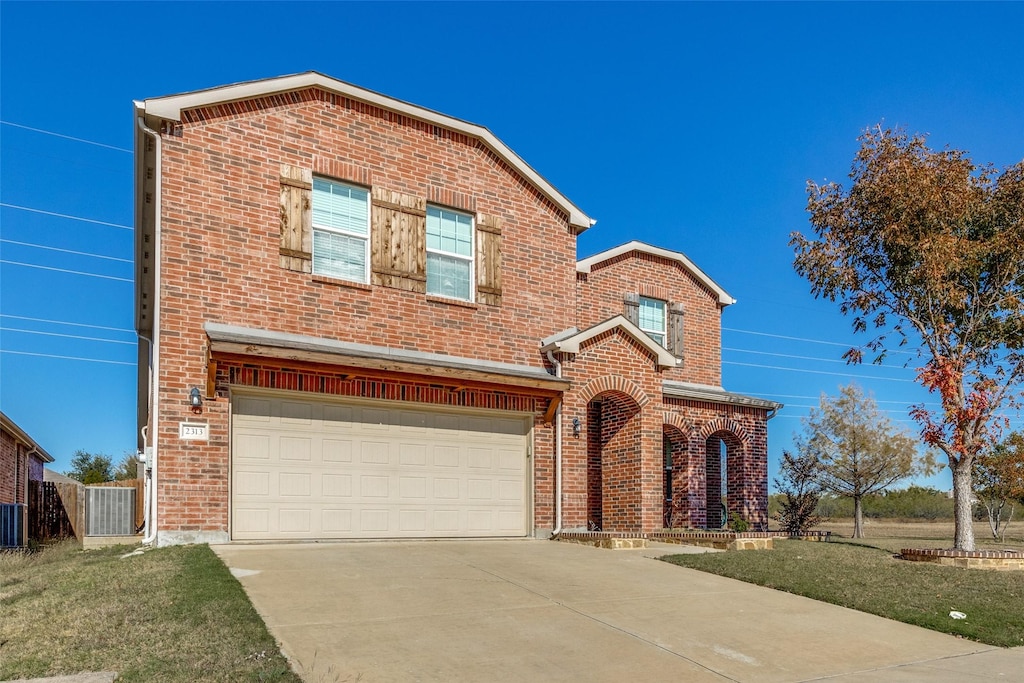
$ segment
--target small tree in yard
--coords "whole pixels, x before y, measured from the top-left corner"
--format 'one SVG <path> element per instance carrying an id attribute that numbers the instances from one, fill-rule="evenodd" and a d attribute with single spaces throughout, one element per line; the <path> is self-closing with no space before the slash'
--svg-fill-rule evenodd
<path id="1" fill-rule="evenodd" d="M 971 502 L 974 461 L 1000 438 L 993 416 L 1017 399 L 1024 366 L 1024 160 L 998 173 L 990 166 L 976 166 L 962 150 L 929 150 L 924 137 L 879 127 L 864 134 L 850 174 L 850 190 L 836 183 L 808 184 L 808 209 L 815 239 L 792 233 L 796 272 L 810 281 L 812 294 L 839 302 L 843 314 L 852 314 L 854 331 L 878 330 L 866 347 L 880 362 L 889 348 L 912 342 L 924 364 L 918 369 L 918 382 L 941 399 L 941 410 L 932 411 L 919 404 L 910 413 L 920 426 L 923 442 L 944 452 L 953 474 L 956 549 L 974 550 Z M 855 363 L 863 361 L 862 349 L 850 349 L 844 357 Z"/>
<path id="2" fill-rule="evenodd" d="M 974 477 L 977 485 L 976 490 L 977 497 L 986 510 L 991 532 L 994 539 L 1005 538 L 1006 528 L 1012 520 L 1016 505 L 1024 505 L 1024 435 L 1014 431 L 1003 443 L 997 445 L 989 452 L 979 455 L 975 463 Z M 1007 515 L 1003 516 L 1005 510 Z"/>
<path id="3" fill-rule="evenodd" d="M 779 510 L 775 518 L 779 521 L 784 531 L 792 535 L 801 535 L 820 522 L 820 518 L 815 513 L 820 497 L 821 489 L 817 479 L 819 466 L 815 458 L 804 456 L 795 456 L 784 450 L 782 458 L 779 477 L 774 480 L 775 485 L 781 493 L 778 502 Z"/>
<path id="4" fill-rule="evenodd" d="M 863 538 L 863 497 L 880 492 L 897 482 L 919 474 L 930 474 L 934 469 L 934 463 L 930 456 L 918 457 L 916 440 L 905 431 L 898 429 L 887 417 L 880 413 L 873 398 L 864 395 L 857 385 L 851 384 L 841 388 L 837 398 L 822 396 L 819 409 L 812 409 L 810 415 L 803 419 L 804 434 L 797 436 L 795 441 L 801 457 L 817 461 L 817 481 L 822 489 L 852 499 L 854 504 L 854 538 Z"/>
<path id="5" fill-rule="evenodd" d="M 87 485 L 106 482 L 114 480 L 114 470 L 111 457 L 106 455 L 100 454 L 93 455 L 83 450 L 77 450 L 74 455 L 71 462 L 71 469 L 63 474 Z"/>

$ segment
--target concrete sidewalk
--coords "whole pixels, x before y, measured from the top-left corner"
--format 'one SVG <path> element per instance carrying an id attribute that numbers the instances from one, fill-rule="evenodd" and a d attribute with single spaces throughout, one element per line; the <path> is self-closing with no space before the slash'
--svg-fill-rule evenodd
<path id="1" fill-rule="evenodd" d="M 680 549 L 613 551 L 546 541 L 431 542 L 246 545 L 215 546 L 215 550 L 238 577 L 283 650 L 306 680 L 417 681 L 612 681 L 668 679 L 692 681 L 876 681 L 1024 680 L 1024 649 L 1003 650 L 827 604 L 659 562 L 651 556 Z"/>

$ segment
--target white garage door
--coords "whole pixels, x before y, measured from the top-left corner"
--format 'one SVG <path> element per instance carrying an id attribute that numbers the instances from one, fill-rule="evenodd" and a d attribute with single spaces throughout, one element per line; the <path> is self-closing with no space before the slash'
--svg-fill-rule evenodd
<path id="1" fill-rule="evenodd" d="M 425 409 L 417 406 L 378 403 L 313 401 L 302 397 L 234 394 L 232 404 L 232 539 L 423 538 L 525 536 L 527 528 L 528 418 L 520 415 Z"/>

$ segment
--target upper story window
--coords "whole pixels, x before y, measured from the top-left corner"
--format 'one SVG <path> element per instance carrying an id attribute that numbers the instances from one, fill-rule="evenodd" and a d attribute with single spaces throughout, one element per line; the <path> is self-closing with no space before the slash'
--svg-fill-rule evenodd
<path id="1" fill-rule="evenodd" d="M 427 280 L 427 294 L 436 295 L 469 301 L 473 300 L 474 232 L 474 223 L 472 215 L 428 205 L 426 214 Z"/>
<path id="2" fill-rule="evenodd" d="M 368 190 L 342 183 L 314 177 L 312 196 L 312 272 L 316 274 L 363 283 L 367 283 L 369 279 L 369 244 L 370 206 Z"/>
<path id="3" fill-rule="evenodd" d="M 661 345 L 666 347 L 666 302 L 659 300 L 640 296 L 639 301 L 639 320 L 638 327 L 647 334 L 655 341 Z"/>

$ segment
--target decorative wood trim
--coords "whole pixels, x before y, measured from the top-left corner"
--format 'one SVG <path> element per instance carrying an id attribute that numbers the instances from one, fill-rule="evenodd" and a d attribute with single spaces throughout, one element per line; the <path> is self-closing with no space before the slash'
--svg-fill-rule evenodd
<path id="1" fill-rule="evenodd" d="M 373 197 L 372 202 L 373 206 L 397 211 L 403 213 L 422 217 L 426 217 L 426 210 L 401 205 L 401 204 L 390 202 Z"/>

